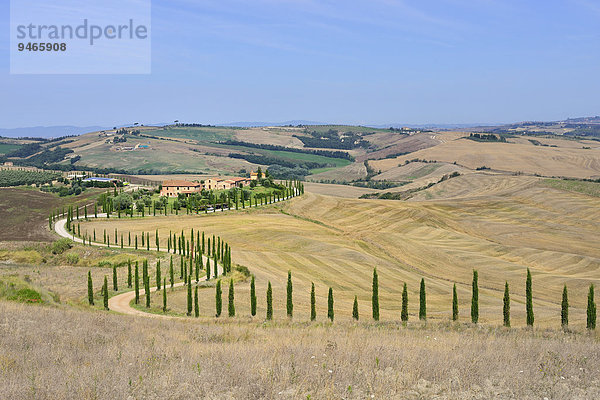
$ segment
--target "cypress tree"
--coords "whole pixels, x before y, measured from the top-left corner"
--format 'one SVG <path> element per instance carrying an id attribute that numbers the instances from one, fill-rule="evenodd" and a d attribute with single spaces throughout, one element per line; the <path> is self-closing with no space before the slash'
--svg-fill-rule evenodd
<path id="1" fill-rule="evenodd" d="M 139 304 L 139 273 L 138 269 L 139 269 L 138 265 L 138 261 L 136 261 L 135 268 L 135 304 Z"/>
<path id="2" fill-rule="evenodd" d="M 587 321 L 586 328 L 593 331 L 596 327 L 596 315 L 597 317 L 596 309 L 596 305 L 594 299 L 594 286 L 592 283 L 589 288 L 588 298 L 587 311 Z"/>
<path id="3" fill-rule="evenodd" d="M 266 300 L 267 304 L 266 317 L 267 320 L 272 320 L 273 316 L 272 297 L 272 287 L 270 282 L 269 280 L 267 289 Z"/>
<path id="4" fill-rule="evenodd" d="M 425 282 L 423 277 L 420 284 L 420 300 L 419 315 L 419 319 L 422 320 L 426 320 L 426 301 Z"/>
<path id="5" fill-rule="evenodd" d="M 109 310 L 108 303 L 108 287 L 107 278 L 105 274 L 104 279 L 104 283 L 103 288 L 104 306 L 105 310 Z"/>
<path id="6" fill-rule="evenodd" d="M 149 308 L 150 308 L 151 302 L 150 283 L 149 284 L 150 279 L 148 275 L 147 274 L 145 281 L 145 287 L 146 303 L 146 307 Z"/>
<path id="7" fill-rule="evenodd" d="M 315 287 L 313 282 L 311 282 L 311 293 L 310 297 L 311 301 L 311 309 L 310 320 L 313 321 L 316 319 L 316 304 L 315 291 Z"/>
<path id="8" fill-rule="evenodd" d="M 234 290 L 233 279 L 230 279 L 229 291 L 228 296 L 228 316 L 230 317 L 234 317 L 235 315 L 234 294 Z"/>
<path id="9" fill-rule="evenodd" d="M 331 287 L 329 288 L 328 297 L 328 317 L 332 323 L 334 320 L 334 310 L 333 308 L 334 306 L 333 291 Z"/>
<path id="10" fill-rule="evenodd" d="M 183 279 L 184 275 L 184 260 L 182 254 L 180 257 L 180 279 Z"/>
<path id="11" fill-rule="evenodd" d="M 401 315 L 401 319 L 404 323 L 408 321 L 408 297 L 407 286 L 406 281 L 403 285 L 402 300 Z"/>
<path id="12" fill-rule="evenodd" d="M 160 251 L 159 238 L 158 229 L 156 229 L 155 233 L 155 237 L 156 249 L 158 253 Z"/>
<path id="13" fill-rule="evenodd" d="M 192 291 L 191 284 L 188 284 L 187 287 L 187 316 L 191 316 L 193 307 L 192 298 Z"/>
<path id="14" fill-rule="evenodd" d="M 561 311 L 561 325 L 564 329 L 568 327 L 569 311 L 569 306 L 568 297 L 567 286 L 565 283 L 562 294 Z"/>
<path id="15" fill-rule="evenodd" d="M 379 308 L 378 285 L 378 277 L 376 269 L 373 270 L 372 291 L 372 316 L 375 321 L 379 321 Z"/>
<path id="16" fill-rule="evenodd" d="M 91 271 L 88 271 L 88 299 L 89 305 L 94 305 L 93 282 L 92 284 L 92 282 Z"/>
<path id="17" fill-rule="evenodd" d="M 138 237 L 136 233 L 135 238 L 135 250 L 139 249 L 138 248 Z"/>
<path id="18" fill-rule="evenodd" d="M 114 291 L 118 291 L 117 271 L 116 266 L 116 265 L 113 265 L 113 289 Z"/>
<path id="19" fill-rule="evenodd" d="M 532 279 L 531 274 L 529 268 L 527 269 L 526 288 L 526 303 L 527 325 L 532 327 L 534 323 L 534 316 L 532 298 Z"/>
<path id="20" fill-rule="evenodd" d="M 198 286 L 195 286 L 194 293 L 194 315 L 197 319 L 199 316 L 199 311 L 198 292 Z"/>
<path id="21" fill-rule="evenodd" d="M 456 284 L 454 284 L 453 287 L 452 309 L 452 318 L 453 322 L 458 320 L 459 311 L 458 306 L 458 302 Z"/>
<path id="22" fill-rule="evenodd" d="M 173 288 L 174 282 L 174 275 L 173 262 L 173 258 L 171 255 L 170 260 L 170 265 L 169 269 L 170 283 L 171 288 Z"/>
<path id="23" fill-rule="evenodd" d="M 505 285 L 503 301 L 503 325 L 506 327 L 510 327 L 510 298 L 509 287 L 508 282 L 505 282 Z"/>
<path id="24" fill-rule="evenodd" d="M 257 300 L 256 296 L 255 283 L 255 279 L 254 275 L 252 275 L 250 289 L 250 294 L 251 300 L 250 298 L 251 310 L 251 315 L 254 316 L 256 315 Z"/>
<path id="25" fill-rule="evenodd" d="M 478 274 L 477 270 L 473 270 L 472 292 L 471 315 L 471 320 L 474 324 L 478 323 L 479 314 L 478 293 Z"/>
<path id="26" fill-rule="evenodd" d="M 287 304 L 286 302 L 287 308 L 287 316 L 291 318 L 293 315 L 293 302 L 292 295 L 293 287 L 292 289 L 291 271 L 288 271 L 287 290 Z"/>
<path id="27" fill-rule="evenodd" d="M 210 258 L 207 258 L 206 271 L 206 279 L 210 281 L 211 275 Z"/>
<path id="28" fill-rule="evenodd" d="M 131 232 L 128 232 L 128 246 L 131 247 Z"/>
<path id="29" fill-rule="evenodd" d="M 164 278 L 163 284 L 163 288 L 164 286 L 165 290 L 163 290 L 163 312 L 166 312 L 167 310 L 167 297 L 166 282 L 166 278 Z"/>
<path id="30" fill-rule="evenodd" d="M 189 275 L 188 274 L 187 263 L 185 263 L 184 266 L 184 282 L 185 284 L 189 284 L 190 283 L 188 279 Z"/>
<path id="31" fill-rule="evenodd" d="M 359 316 L 358 305 L 357 297 L 355 294 L 355 299 L 354 299 L 352 316 L 354 320 L 358 321 L 359 320 Z"/>
<path id="32" fill-rule="evenodd" d="M 213 263 L 214 269 L 213 267 L 214 273 L 214 274 L 215 279 L 218 275 L 218 266 L 217 262 L 216 255 L 213 254 Z M 225 270 L 222 270 L 222 275 L 226 274 L 225 273 Z"/>
<path id="33" fill-rule="evenodd" d="M 161 284 L 162 278 L 161 269 L 160 260 L 157 260 L 156 269 L 156 278 L 157 290 L 160 291 L 161 289 Z"/>
<path id="34" fill-rule="evenodd" d="M 127 282 L 128 288 L 131 288 L 132 286 L 132 272 L 131 263 L 131 259 L 128 259 L 128 278 Z"/>
<path id="35" fill-rule="evenodd" d="M 216 286 L 216 317 L 220 317 L 222 310 L 222 295 L 221 284 L 221 280 L 218 280 Z"/>

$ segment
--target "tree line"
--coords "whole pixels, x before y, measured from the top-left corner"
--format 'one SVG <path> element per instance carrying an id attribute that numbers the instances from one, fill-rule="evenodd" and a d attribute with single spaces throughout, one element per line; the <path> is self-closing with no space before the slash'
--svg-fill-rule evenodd
<path id="1" fill-rule="evenodd" d="M 478 271 L 474 269 L 472 279 L 470 317 L 471 323 L 479 324 L 479 286 Z M 532 289 L 532 276 L 528 268 L 525 281 L 526 305 L 526 325 L 533 328 L 535 319 L 534 315 Z M 380 321 L 379 291 L 377 270 L 373 269 L 371 303 L 372 312 L 371 316 L 374 321 Z M 596 327 L 596 305 L 594 297 L 594 285 L 590 284 L 588 293 L 586 328 L 593 331 Z M 420 280 L 418 318 L 422 321 L 427 321 L 427 299 L 425 279 Z M 195 317 L 199 317 L 197 285 L 194 290 L 194 296 L 192 301 L 192 286 L 189 279 L 186 283 L 188 296 L 187 305 L 187 315 L 191 316 L 193 310 Z M 286 315 L 291 319 L 294 315 L 293 288 L 292 273 L 288 270 L 286 290 Z M 511 327 L 510 309 L 511 305 L 509 284 L 505 281 L 503 300 L 503 324 L 507 329 Z M 569 304 L 567 287 L 565 284 L 562 295 L 560 320 L 562 329 L 567 329 L 569 324 Z M 404 282 L 400 298 L 401 304 L 400 319 L 404 324 L 409 320 L 408 305 L 409 300 L 407 284 Z M 215 284 L 215 317 L 221 317 L 223 310 L 223 294 L 221 278 Z M 268 281 L 266 292 L 266 305 L 265 320 L 273 320 L 273 292 L 271 282 Z M 228 303 L 227 308 L 229 317 L 236 317 L 234 281 L 230 278 L 229 282 Z M 257 313 L 257 301 L 255 277 L 252 275 L 250 282 L 250 315 L 254 317 Z M 452 321 L 458 321 L 459 316 L 458 296 L 455 283 L 452 288 L 451 314 Z M 329 286 L 327 300 L 327 317 L 332 323 L 335 319 L 333 288 Z M 314 321 L 317 317 L 316 304 L 315 285 L 311 282 L 310 303 L 310 320 Z M 144 279 L 146 291 L 146 306 L 150 307 L 149 287 L 147 283 L 147 263 L 144 263 Z M 351 312 L 352 318 L 359 321 L 358 299 L 355 295 Z M 88 278 L 88 287 L 89 303 L 93 305 L 93 290 L 90 272 Z M 108 300 L 107 282 L 105 277 L 102 292 L 106 309 Z M 163 291 L 163 311 L 167 312 L 167 293 Z M 157 267 L 157 289 L 160 290 L 160 263 Z M 116 290 L 116 271 L 113 276 L 115 292 Z M 139 299 L 136 285 L 136 304 Z M 136 264 L 136 283 L 137 281 L 137 262 Z"/>

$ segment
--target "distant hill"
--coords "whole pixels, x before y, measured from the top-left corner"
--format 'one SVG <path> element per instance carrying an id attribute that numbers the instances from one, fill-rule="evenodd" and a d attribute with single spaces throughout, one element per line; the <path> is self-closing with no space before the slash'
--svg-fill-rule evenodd
<path id="1" fill-rule="evenodd" d="M 5 128 L 0 128 L 0 136 L 10 138 L 29 137 L 52 138 L 66 136 L 79 135 L 90 132 L 106 129 L 109 129 L 107 127 L 95 126 L 77 127 L 79 126 L 39 126 L 35 127 L 13 128 L 9 129 Z"/>
<path id="2" fill-rule="evenodd" d="M 261 122 L 253 121 L 239 122 L 233 122 L 229 123 L 217 124 L 217 126 L 236 127 L 257 127 L 280 126 L 290 126 L 305 125 L 326 125 L 321 122 L 310 121 L 306 120 L 289 120 L 291 121 L 277 122 Z"/>

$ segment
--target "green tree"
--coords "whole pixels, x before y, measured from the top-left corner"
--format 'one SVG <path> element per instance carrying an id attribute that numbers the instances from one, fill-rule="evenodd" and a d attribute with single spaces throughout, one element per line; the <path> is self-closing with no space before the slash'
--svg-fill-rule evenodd
<path id="1" fill-rule="evenodd" d="M 568 297 L 567 286 L 565 283 L 562 294 L 561 311 L 561 326 L 566 329 L 568 327 L 569 313 L 569 306 Z"/>
<path id="2" fill-rule="evenodd" d="M 291 271 L 288 271 L 287 288 L 287 300 L 286 304 L 287 312 L 287 316 L 291 318 L 293 315 L 293 304 L 292 293 L 293 289 L 292 286 Z"/>
<path id="3" fill-rule="evenodd" d="M 127 284 L 130 289 L 132 286 L 132 272 L 131 263 L 131 259 L 128 259 L 128 277 Z"/>
<path id="4" fill-rule="evenodd" d="M 163 284 L 163 288 L 165 288 L 163 291 L 163 312 L 166 312 L 167 310 L 167 297 L 166 282 L 166 278 L 164 278 Z"/>
<path id="5" fill-rule="evenodd" d="M 230 317 L 234 317 L 235 315 L 234 293 L 234 290 L 233 279 L 230 279 L 229 289 L 228 298 L 228 316 Z"/>
<path id="6" fill-rule="evenodd" d="M 378 284 L 378 277 L 376 269 L 373 270 L 372 291 L 372 316 L 375 321 L 379 321 L 379 307 Z"/>
<path id="7" fill-rule="evenodd" d="M 310 297 L 311 305 L 311 311 L 310 320 L 313 321 L 316 319 L 316 301 L 315 290 L 315 286 L 313 282 L 311 282 L 311 293 Z"/>
<path id="8" fill-rule="evenodd" d="M 216 287 L 216 317 L 220 317 L 222 310 L 222 295 L 221 282 L 220 278 L 217 282 Z"/>
<path id="9" fill-rule="evenodd" d="M 254 316 L 256 315 L 257 299 L 256 294 L 255 283 L 255 279 L 254 275 L 252 275 L 250 289 L 250 297 L 251 297 L 250 301 L 251 307 L 251 315 Z"/>
<path id="10" fill-rule="evenodd" d="M 267 304 L 266 317 L 267 320 L 272 320 L 273 316 L 272 294 L 272 289 L 270 281 L 269 280 L 267 289 L 266 300 Z"/>
<path id="11" fill-rule="evenodd" d="M 187 316 L 191 316 L 192 312 L 193 305 L 192 300 L 192 286 L 193 285 L 189 284 L 187 286 Z"/>
<path id="12" fill-rule="evenodd" d="M 328 297 L 328 317 L 332 323 L 334 320 L 334 306 L 333 291 L 331 287 L 329 288 Z"/>
<path id="13" fill-rule="evenodd" d="M 457 322 L 459 314 L 458 303 L 457 293 L 456 284 L 454 284 L 453 287 L 452 309 L 452 320 Z"/>
<path id="14" fill-rule="evenodd" d="M 532 279 L 531 274 L 529 268 L 527 269 L 526 288 L 526 317 L 528 326 L 533 326 L 534 322 L 534 317 L 532 297 Z"/>
<path id="15" fill-rule="evenodd" d="M 113 289 L 115 292 L 118 291 L 118 282 L 116 265 L 113 264 Z"/>
<path id="16" fill-rule="evenodd" d="M 504 296 L 503 301 L 503 325 L 506 327 L 510 327 L 510 299 L 509 286 L 508 282 L 505 282 Z"/>
<path id="17" fill-rule="evenodd" d="M 210 258 L 207 258 L 206 269 L 206 278 L 208 281 L 211 277 L 211 273 Z"/>
<path id="18" fill-rule="evenodd" d="M 170 285 L 172 289 L 174 285 L 174 275 L 173 262 L 173 258 L 171 255 L 170 260 L 169 273 L 170 281 Z"/>
<path id="19" fill-rule="evenodd" d="M 471 313 L 471 320 L 474 324 L 478 323 L 479 314 L 478 293 L 478 274 L 477 270 L 473 270 L 472 292 Z"/>
<path id="20" fill-rule="evenodd" d="M 148 275 L 146 275 L 145 284 L 145 289 L 146 303 L 146 307 L 149 308 L 150 308 L 151 303 L 150 288 L 150 279 Z"/>
<path id="21" fill-rule="evenodd" d="M 592 283 L 589 288 L 588 298 L 587 311 L 587 321 L 586 328 L 593 331 L 596 327 L 596 319 L 597 315 L 596 310 L 596 305 L 594 299 L 594 286 Z"/>
<path id="22" fill-rule="evenodd" d="M 94 305 L 93 282 L 92 284 L 92 282 L 91 271 L 88 271 L 88 299 L 89 305 Z"/>
<path id="23" fill-rule="evenodd" d="M 160 260 L 157 260 L 156 269 L 156 278 L 157 290 L 160 291 L 161 289 L 161 284 L 162 278 L 161 269 Z"/>
<path id="24" fill-rule="evenodd" d="M 139 268 L 138 261 L 136 261 L 135 266 L 135 304 L 139 304 L 139 299 L 140 295 L 139 290 Z"/>
<path id="25" fill-rule="evenodd" d="M 198 291 L 198 286 L 195 286 L 194 293 L 194 314 L 197 319 L 199 316 L 199 310 Z"/>
<path id="26" fill-rule="evenodd" d="M 425 283 L 424 278 L 421 279 L 420 288 L 420 294 L 419 315 L 419 319 L 422 320 L 426 320 L 426 298 Z"/>
<path id="27" fill-rule="evenodd" d="M 408 297 L 407 286 L 406 282 L 404 282 L 403 287 L 402 298 L 401 315 L 401 319 L 404 323 L 408 321 Z"/>
<path id="28" fill-rule="evenodd" d="M 107 277 L 105 274 L 104 279 L 103 291 L 104 303 L 104 308 L 105 310 L 109 310 L 108 303 L 108 286 Z"/>
<path id="29" fill-rule="evenodd" d="M 352 315 L 353 319 L 357 321 L 359 320 L 359 316 L 358 305 L 357 297 L 355 294 L 355 299 L 354 299 Z"/>

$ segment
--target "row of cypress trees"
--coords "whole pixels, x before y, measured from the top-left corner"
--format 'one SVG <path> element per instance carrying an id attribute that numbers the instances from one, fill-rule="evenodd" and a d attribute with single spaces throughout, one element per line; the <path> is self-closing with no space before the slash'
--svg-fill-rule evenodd
<path id="1" fill-rule="evenodd" d="M 208 252 L 206 264 L 207 274 L 207 280 L 211 278 L 211 272 L 213 273 L 212 277 L 216 278 L 218 274 L 218 264 L 217 259 L 221 260 L 222 266 L 222 272 L 224 276 L 231 271 L 231 250 L 228 244 L 217 237 L 218 241 L 213 237 L 213 244 L 211 252 L 210 237 L 208 240 L 208 247 L 205 246 L 205 235 L 202 231 L 202 245 L 197 246 L 197 252 L 190 252 L 188 256 L 180 255 L 180 279 L 184 279 L 184 284 L 189 286 L 188 303 L 188 314 L 191 313 L 191 284 L 195 264 L 195 276 L 196 284 L 199 280 L 199 270 L 204 269 L 202 254 L 208 248 Z M 135 283 L 135 303 L 139 304 L 140 298 L 139 283 L 139 265 L 137 261 L 135 263 L 135 272 L 132 271 L 132 263 L 129 258 L 127 265 L 128 270 L 127 283 L 128 289 Z M 142 282 L 145 291 L 146 307 L 150 308 L 150 277 L 148 271 L 148 261 L 144 258 L 142 266 Z M 162 278 L 161 265 L 161 260 L 157 260 L 156 269 L 156 286 L 158 291 L 161 291 L 161 279 L 163 283 L 162 288 L 166 290 L 166 277 Z M 93 285 L 91 275 L 91 270 L 88 273 L 88 300 L 90 305 L 94 305 Z M 173 257 L 171 255 L 168 272 L 171 288 L 173 288 L 175 280 Z M 116 265 L 113 265 L 113 290 L 118 292 L 118 278 Z M 108 309 L 108 286 L 106 286 L 106 291 L 103 286 L 102 294 L 105 299 L 105 308 Z M 163 310 L 167 311 L 167 301 L 166 294 L 163 289 Z M 212 270 L 211 267 L 211 253 L 212 255 Z M 198 231 L 198 239 L 201 238 Z M 192 238 L 192 249 L 194 247 Z M 197 293 L 195 301 L 197 304 Z M 198 314 L 197 306 L 196 308 L 196 314 Z M 158 233 L 156 237 L 158 239 Z"/>
<path id="2" fill-rule="evenodd" d="M 475 324 L 479 323 L 479 296 L 478 271 L 474 270 L 473 272 L 471 306 L 471 322 Z M 531 273 L 528 268 L 526 282 L 526 320 L 528 326 L 533 326 L 534 320 Z M 596 305 L 594 299 L 594 287 L 592 283 L 589 289 L 588 295 L 587 318 L 587 328 L 593 330 L 596 326 Z M 372 317 L 375 321 L 379 321 L 379 301 L 378 278 L 377 270 L 373 269 L 372 296 Z M 293 317 L 293 287 L 291 274 L 289 270 L 286 289 L 286 313 L 289 318 Z M 503 302 L 503 325 L 510 328 L 510 295 L 508 282 L 506 281 Z M 420 283 L 419 302 L 419 320 L 427 320 L 425 280 L 422 278 Z M 568 303 L 567 288 L 565 284 L 563 291 L 563 297 L 561 309 L 561 324 L 565 329 L 568 325 Z M 406 284 L 404 282 L 401 299 L 402 303 L 401 312 L 401 320 L 404 322 L 408 321 L 408 293 Z M 266 319 L 271 320 L 273 316 L 272 286 L 269 280 L 267 288 L 266 299 L 267 308 Z M 256 296 L 255 279 L 252 275 L 250 286 L 250 295 L 251 315 L 256 316 Z M 456 285 L 454 283 L 452 293 L 452 320 L 457 322 L 459 314 Z M 216 286 L 216 316 L 220 317 L 222 309 L 222 298 L 221 281 L 219 280 Z M 315 285 L 311 282 L 311 292 L 310 296 L 311 306 L 310 317 L 311 321 L 316 319 Z M 330 286 L 328 293 L 328 317 L 332 322 L 334 319 L 334 307 L 333 290 Z M 235 316 L 233 283 L 230 279 L 229 302 L 229 317 Z M 359 320 L 358 303 L 357 295 L 353 303 L 352 316 L 354 320 Z"/>
<path id="3" fill-rule="evenodd" d="M 72 231 L 72 224 L 74 220 L 80 220 L 80 207 L 73 207 L 71 204 L 66 210 L 63 206 L 62 213 L 59 209 L 51 211 L 48 218 L 49 228 L 52 229 L 52 224 L 62 215 L 67 215 L 66 227 L 68 231 Z M 302 182 L 295 180 L 286 181 L 284 185 L 286 188 L 283 197 L 276 195 L 270 195 L 269 199 L 264 202 L 265 205 L 276 201 L 280 201 L 288 197 L 294 197 L 304 193 L 304 186 Z M 115 212 L 109 190 L 107 195 L 102 195 L 102 212 L 108 213 L 106 218 L 109 218 L 111 212 Z M 88 217 L 87 205 L 83 205 L 83 216 L 87 221 Z M 94 203 L 94 217 L 98 218 L 98 208 L 97 203 Z M 125 210 L 125 215 L 129 214 L 132 219 L 134 215 L 133 210 Z M 239 209 L 239 199 L 236 195 L 235 204 L 235 209 Z M 143 217 L 145 216 L 145 208 L 137 212 Z M 257 207 L 259 205 L 255 196 L 254 206 Z M 117 210 L 118 214 L 118 218 L 121 218 L 121 210 Z M 167 209 L 165 206 L 163 214 L 167 215 Z M 193 213 L 193 210 L 187 209 L 188 214 Z M 250 198 L 249 207 L 252 207 L 252 201 Z M 242 208 L 245 208 L 245 202 L 242 202 Z M 156 216 L 156 207 L 152 215 Z M 263 205 L 263 198 L 261 198 L 260 205 Z M 178 216 L 178 208 L 174 213 Z M 149 205 L 148 216 L 151 212 Z M 232 200 L 228 198 L 228 204 Z M 115 187 L 115 196 L 117 195 Z M 156 206 L 156 201 L 153 205 Z M 231 205 L 228 206 L 231 210 Z"/>
<path id="4" fill-rule="evenodd" d="M 475 324 L 479 323 L 479 296 L 478 271 L 474 269 L 472 283 L 471 310 L 471 322 Z M 532 277 L 529 269 L 527 269 L 526 286 L 526 322 L 528 326 L 534 326 L 534 317 L 532 291 Z M 594 284 L 589 287 L 588 296 L 586 328 L 591 330 L 595 329 L 597 312 L 594 297 Z M 197 285 L 194 291 L 194 297 L 192 303 L 191 267 L 190 263 L 190 273 L 184 272 L 188 279 L 186 283 L 188 287 L 187 316 L 191 315 L 193 310 L 196 317 L 199 315 Z M 379 322 L 379 295 L 377 270 L 374 268 L 372 286 L 372 319 Z M 503 301 L 503 326 L 511 327 L 510 312 L 510 297 L 509 284 L 505 281 Z M 293 287 L 291 271 L 288 271 L 286 291 L 286 313 L 289 318 L 293 317 Z M 569 321 L 569 307 L 567 285 L 563 289 L 561 307 L 561 326 L 567 329 Z M 423 277 L 420 282 L 419 301 L 419 320 L 427 320 L 426 294 L 425 281 Z M 406 282 L 404 283 L 401 298 L 401 321 L 408 322 L 408 294 Z M 146 307 L 150 307 L 150 289 L 147 260 L 143 260 L 143 281 L 146 297 Z M 255 277 L 252 276 L 250 286 L 250 297 L 251 315 L 255 317 L 257 304 Z M 217 318 L 222 314 L 222 296 L 221 279 L 216 282 L 215 301 Z M 272 287 L 269 280 L 266 295 L 267 308 L 266 319 L 270 320 L 273 316 L 273 308 Z M 234 290 L 233 279 L 229 281 L 228 316 L 235 317 Z M 452 291 L 452 320 L 457 322 L 459 315 L 457 289 L 454 283 Z M 334 321 L 333 296 L 333 290 L 330 286 L 328 293 L 328 319 Z M 311 305 L 310 320 L 316 320 L 315 286 L 311 283 Z M 94 305 L 93 285 L 90 271 L 88 275 L 88 300 L 90 305 Z M 139 304 L 139 291 L 138 262 L 135 266 L 135 303 Z M 107 277 L 105 276 L 102 292 L 104 300 L 104 307 L 108 310 L 108 290 Z M 156 274 L 157 290 L 161 290 L 160 259 L 157 263 Z M 352 315 L 355 320 L 359 319 L 357 295 L 355 296 L 352 311 Z M 113 265 L 113 290 L 118 291 L 116 267 Z M 131 260 L 128 264 L 128 288 L 132 283 Z M 173 262 L 171 256 L 169 275 L 173 286 Z M 167 310 L 166 290 L 163 291 L 163 311 Z M 166 289 L 166 276 L 163 282 L 162 288 Z M 182 256 L 182 268 L 186 268 L 185 263 Z M 210 258 L 206 265 L 210 266 Z"/>

